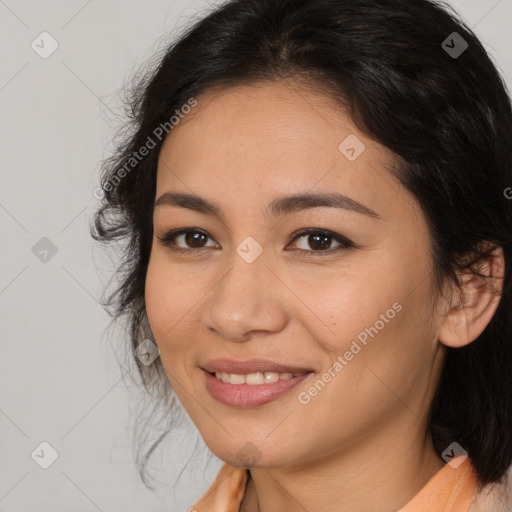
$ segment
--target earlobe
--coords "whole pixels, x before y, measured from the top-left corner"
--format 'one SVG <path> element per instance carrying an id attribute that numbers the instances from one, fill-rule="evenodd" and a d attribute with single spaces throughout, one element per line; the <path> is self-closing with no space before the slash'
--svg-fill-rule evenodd
<path id="1" fill-rule="evenodd" d="M 479 337 L 492 319 L 500 301 L 504 275 L 504 257 L 502 247 L 497 247 L 489 255 L 481 257 L 473 267 L 477 273 L 467 270 L 459 276 L 461 290 L 456 289 L 457 294 L 442 322 L 438 335 L 439 341 L 448 347 L 457 348 L 467 345 Z"/>

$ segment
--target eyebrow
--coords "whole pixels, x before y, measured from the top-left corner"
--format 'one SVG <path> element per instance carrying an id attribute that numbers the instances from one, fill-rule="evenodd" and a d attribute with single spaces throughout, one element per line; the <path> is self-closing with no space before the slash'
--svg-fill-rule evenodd
<path id="1" fill-rule="evenodd" d="M 338 208 L 372 217 L 378 219 L 382 219 L 379 215 L 368 207 L 349 197 L 338 193 L 302 193 L 280 197 L 274 200 L 267 206 L 265 213 L 275 217 L 316 207 L 327 207 Z M 224 221 L 224 216 L 220 206 L 200 196 L 194 194 L 171 192 L 166 192 L 157 199 L 154 205 L 155 208 L 166 205 L 171 206 L 177 206 L 189 209 L 208 215 L 212 215 Z"/>

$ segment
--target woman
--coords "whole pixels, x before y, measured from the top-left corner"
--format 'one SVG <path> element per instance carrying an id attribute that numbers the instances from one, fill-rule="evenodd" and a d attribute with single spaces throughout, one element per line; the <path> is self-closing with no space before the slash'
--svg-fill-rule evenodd
<path id="1" fill-rule="evenodd" d="M 115 316 L 128 315 L 137 364 L 147 389 L 166 398 L 171 387 L 212 452 L 225 463 L 213 485 L 190 510 L 224 512 L 282 511 L 465 512 L 510 510 L 504 481 L 512 461 L 512 357 L 511 274 L 512 204 L 504 192 L 512 184 L 511 155 L 512 112 L 509 96 L 496 69 L 472 31 L 440 5 L 424 0 L 231 0 L 198 22 L 168 49 L 156 70 L 142 80 L 132 103 L 133 129 L 118 152 L 105 164 L 102 180 L 104 203 L 97 213 L 93 236 L 100 241 L 127 240 L 121 284 L 111 297 Z M 161 357 L 146 349 L 154 341 Z"/>

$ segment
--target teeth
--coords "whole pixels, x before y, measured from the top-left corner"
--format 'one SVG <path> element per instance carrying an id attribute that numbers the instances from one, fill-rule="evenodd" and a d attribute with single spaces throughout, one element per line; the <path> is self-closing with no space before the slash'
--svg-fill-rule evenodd
<path id="1" fill-rule="evenodd" d="M 226 383 L 237 384 L 247 384 L 252 385 L 269 384 L 277 382 L 279 380 L 289 380 L 295 376 L 291 373 L 263 372 L 259 372 L 247 374 L 231 374 L 223 372 L 215 372 L 215 377 Z"/>
<path id="2" fill-rule="evenodd" d="M 242 384 L 245 382 L 245 378 L 244 375 L 232 374 L 228 374 L 230 381 L 231 384 Z"/>
<path id="3" fill-rule="evenodd" d="M 253 373 L 245 375 L 245 379 L 243 375 L 239 376 L 242 377 L 242 381 L 244 381 L 248 384 L 253 385 L 263 384 L 265 380 L 265 376 L 263 372 L 256 372 L 258 373 Z"/>
<path id="4" fill-rule="evenodd" d="M 280 375 L 278 373 L 272 372 L 265 372 L 265 377 L 264 379 L 267 384 L 276 382 L 280 379 Z"/>

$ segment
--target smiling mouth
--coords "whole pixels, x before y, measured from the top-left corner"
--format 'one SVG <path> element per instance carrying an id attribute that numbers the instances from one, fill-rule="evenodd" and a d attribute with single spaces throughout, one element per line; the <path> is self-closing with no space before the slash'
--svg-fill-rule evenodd
<path id="1" fill-rule="evenodd" d="M 245 374 L 238 374 L 223 372 L 210 372 L 210 374 L 225 383 L 237 385 L 245 384 L 252 385 L 272 384 L 280 381 L 285 381 L 311 372 L 304 371 L 299 373 L 291 373 L 287 372 L 283 373 L 269 371 L 267 372 L 257 372 Z"/>
<path id="2" fill-rule="evenodd" d="M 224 372 L 208 372 L 203 370 L 206 388 L 213 398 L 227 406 L 238 408 L 253 408 L 265 405 L 289 394 L 295 388 L 314 374 L 310 371 L 303 371 L 299 373 L 262 371 L 243 374 L 235 374 Z"/>

